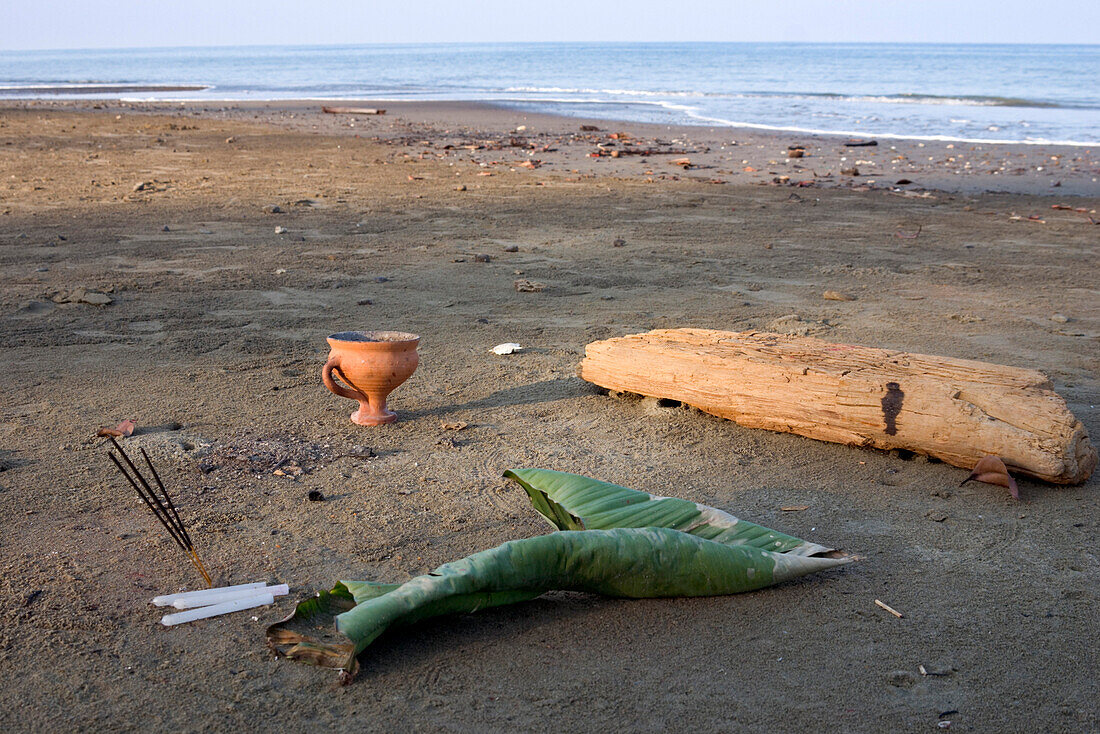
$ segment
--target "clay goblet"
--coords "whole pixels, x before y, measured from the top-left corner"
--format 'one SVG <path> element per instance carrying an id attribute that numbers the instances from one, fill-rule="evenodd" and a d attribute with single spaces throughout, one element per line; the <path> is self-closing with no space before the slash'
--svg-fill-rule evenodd
<path id="1" fill-rule="evenodd" d="M 387 409 L 386 397 L 397 387 L 412 375 L 418 364 L 417 347 L 420 337 L 410 333 L 387 331 L 354 331 L 334 334 L 326 338 L 331 348 L 328 360 L 322 370 L 322 379 L 327 389 L 340 396 L 359 401 L 360 408 L 350 416 L 353 423 L 366 426 L 377 426 L 397 421 L 397 414 Z M 350 387 L 345 387 L 333 379 L 333 372 Z"/>

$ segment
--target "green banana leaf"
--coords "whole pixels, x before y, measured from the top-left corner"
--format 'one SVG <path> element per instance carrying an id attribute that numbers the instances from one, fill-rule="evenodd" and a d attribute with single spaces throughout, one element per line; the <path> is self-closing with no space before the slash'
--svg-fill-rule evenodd
<path id="1" fill-rule="evenodd" d="M 601 529 L 629 527 L 662 527 L 669 528 L 727 545 L 744 545 L 780 553 L 804 556 L 813 556 L 830 553 L 833 549 L 778 532 L 737 518 L 721 510 L 677 498 L 663 497 L 578 475 L 543 469 L 516 469 L 504 472 L 505 477 L 515 480 L 528 494 L 534 506 L 556 529 L 563 530 Z"/>
<path id="2" fill-rule="evenodd" d="M 308 663 L 340 669 L 342 682 L 349 683 L 358 669 L 357 655 L 388 628 L 442 614 L 464 612 L 531 599 L 551 590 L 576 590 L 630 598 L 720 595 L 748 591 L 849 562 L 851 558 L 830 558 L 772 552 L 747 545 L 727 545 L 670 528 L 647 527 L 555 532 L 542 536 L 509 542 L 445 565 L 398 586 L 365 582 L 340 582 L 333 590 L 302 602 L 291 616 L 267 629 L 268 644 L 279 654 Z M 335 614 L 337 640 L 316 623 Z M 319 640 L 296 631 L 302 626 L 323 632 Z"/>

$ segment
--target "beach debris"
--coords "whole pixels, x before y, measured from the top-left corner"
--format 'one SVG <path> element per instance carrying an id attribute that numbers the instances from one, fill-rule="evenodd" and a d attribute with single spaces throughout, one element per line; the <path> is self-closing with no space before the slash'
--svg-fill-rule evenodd
<path id="1" fill-rule="evenodd" d="M 514 281 L 513 286 L 517 292 L 540 292 L 547 288 L 545 284 L 522 278 Z"/>
<path id="2" fill-rule="evenodd" d="M 278 235 L 279 234 L 284 234 L 288 231 L 286 227 L 280 226 L 276 226 L 274 229 L 274 233 Z"/>
<path id="3" fill-rule="evenodd" d="M 512 354 L 522 350 L 523 348 L 519 343 L 503 343 L 495 346 L 491 349 L 492 353 L 503 356 Z"/>
<path id="4" fill-rule="evenodd" d="M 954 666 L 949 664 L 929 665 L 920 664 L 917 669 L 922 676 L 939 677 L 947 677 L 952 675 L 957 670 Z M 957 713 L 957 711 L 950 711 L 939 714 L 942 716 Z"/>
<path id="5" fill-rule="evenodd" d="M 1064 324 L 1069 323 L 1072 319 L 1060 313 L 1056 313 L 1050 316 L 1050 320 L 1056 323 Z"/>
<path id="6" fill-rule="evenodd" d="M 619 237 L 615 239 L 611 242 L 613 247 L 623 247 L 626 243 L 625 239 Z"/>
<path id="7" fill-rule="evenodd" d="M 129 437 L 133 432 L 136 426 L 136 419 L 126 419 L 119 423 L 115 428 L 105 427 L 100 427 L 96 435 L 98 437 Z"/>
<path id="8" fill-rule="evenodd" d="M 1086 480 L 1097 466 L 1098 456 L 1082 424 L 1053 389 L 1047 376 L 1035 370 L 983 362 L 830 342 L 806 336 L 782 335 L 777 327 L 798 331 L 826 328 L 792 314 L 767 325 L 765 331 L 734 332 L 693 328 L 662 329 L 592 342 L 585 346 L 578 376 L 608 390 L 676 401 L 745 426 L 795 433 L 820 440 L 890 450 L 904 449 L 970 470 L 981 457 L 994 453 L 1012 457 L 1014 470 L 1054 484 L 1077 484 Z M 854 404 L 842 396 L 853 394 L 873 396 Z M 1011 421 L 994 416 L 1028 415 L 1028 421 Z M 813 375 L 812 386 L 806 384 L 806 374 Z M 945 444 L 945 431 L 953 438 Z"/>
<path id="9" fill-rule="evenodd" d="M 284 210 L 280 206 L 276 205 L 268 205 L 262 208 L 264 212 L 270 214 L 275 214 L 284 213 Z"/>
<path id="10" fill-rule="evenodd" d="M 456 186 L 454 190 L 460 192 L 461 192 L 467 191 L 467 186 L 463 184 Z"/>
<path id="11" fill-rule="evenodd" d="M 809 509 L 809 505 L 792 505 L 788 506 L 783 506 L 779 509 L 784 512 L 797 512 L 804 511 Z"/>
<path id="12" fill-rule="evenodd" d="M 469 427 L 468 423 L 464 421 L 441 421 L 441 429 L 446 430 L 461 431 Z"/>
<path id="13" fill-rule="evenodd" d="M 840 169 L 841 175 L 856 177 L 861 176 L 858 167 L 852 166 L 854 167 Z"/>
<path id="14" fill-rule="evenodd" d="M 918 238 L 922 230 L 923 225 L 919 225 L 917 230 L 914 232 L 905 232 L 901 230 L 897 230 L 895 233 L 895 237 L 905 239 L 914 239 Z"/>
<path id="15" fill-rule="evenodd" d="M 800 158 L 804 157 L 805 153 L 805 149 L 800 146 L 789 146 L 787 153 L 787 157 L 793 159 Z"/>
<path id="16" fill-rule="evenodd" d="M 740 520 L 722 511 L 677 498 L 659 497 L 586 477 L 539 469 L 518 469 L 504 473 L 523 487 L 534 506 L 559 532 L 508 542 L 445 565 L 400 585 L 370 581 L 344 581 L 301 602 L 291 616 L 267 628 L 267 643 L 279 655 L 305 663 L 339 670 L 341 683 L 350 683 L 358 670 L 357 656 L 384 631 L 415 620 L 532 600 L 551 590 L 570 589 L 627 598 L 714 596 L 750 591 L 852 562 L 851 556 L 824 555 L 829 549 Z M 323 617 L 335 615 L 338 638 L 315 638 Z"/>
<path id="17" fill-rule="evenodd" d="M 322 106 L 322 112 L 330 114 L 347 114 L 370 115 L 385 115 L 386 109 L 361 107 L 339 106 Z"/>
<path id="18" fill-rule="evenodd" d="M 901 178 L 895 182 L 895 185 L 900 186 L 910 185 L 914 182 L 912 180 L 905 178 Z"/>
<path id="19" fill-rule="evenodd" d="M 1020 499 L 1017 485 L 1004 463 L 997 455 L 987 455 L 979 460 L 968 477 L 961 482 L 959 486 L 963 486 L 971 480 L 1000 486 L 1007 488 L 1015 499 Z"/>
<path id="20" fill-rule="evenodd" d="M 581 125 L 579 129 L 583 132 L 600 132 L 600 127 L 593 125 Z"/>
<path id="21" fill-rule="evenodd" d="M 900 612 L 878 599 L 875 599 L 873 603 L 898 618 L 903 618 L 904 614 Z"/>
<path id="22" fill-rule="evenodd" d="M 822 296 L 825 300 L 838 301 L 852 301 L 856 300 L 855 297 L 845 293 L 833 290 L 826 290 Z"/>
<path id="23" fill-rule="evenodd" d="M 685 169 L 689 169 L 693 167 L 693 165 L 690 158 L 685 157 L 681 157 L 670 161 L 670 165 L 675 165 L 680 166 Z"/>
<path id="24" fill-rule="evenodd" d="M 135 184 L 131 191 L 135 193 L 155 189 L 155 182 L 151 181 L 143 181 Z"/>
<path id="25" fill-rule="evenodd" d="M 176 543 L 187 555 L 193 566 L 197 569 L 209 588 L 213 586 L 212 580 L 196 550 L 184 523 L 157 472 L 153 466 L 144 448 L 139 449 L 159 490 L 159 494 L 151 486 L 134 463 L 121 447 L 114 436 L 107 437 L 123 460 L 121 462 L 114 452 L 109 451 L 108 456 L 119 471 L 137 492 L 145 504 L 154 514 Z M 123 461 L 129 469 L 123 467 Z"/>
<path id="26" fill-rule="evenodd" d="M 519 247 L 515 244 L 510 244 L 503 246 L 502 251 L 509 253 L 519 252 Z"/>
<path id="27" fill-rule="evenodd" d="M 232 144 L 236 142 L 236 138 L 232 136 L 229 137 L 225 139 L 225 144 Z"/>
<path id="28" fill-rule="evenodd" d="M 842 144 L 846 147 L 871 147 L 878 146 L 877 140 L 849 139 Z"/>
<path id="29" fill-rule="evenodd" d="M 1009 217 L 1009 221 L 1028 221 L 1036 223 L 1046 224 L 1046 222 L 1040 215 L 1029 215 L 1025 217 L 1013 212 Z"/>

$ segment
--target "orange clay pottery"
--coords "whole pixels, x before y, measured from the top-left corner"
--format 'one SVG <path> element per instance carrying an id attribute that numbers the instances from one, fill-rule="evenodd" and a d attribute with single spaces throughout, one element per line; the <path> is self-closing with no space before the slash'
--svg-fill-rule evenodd
<path id="1" fill-rule="evenodd" d="M 387 409 L 386 397 L 397 387 L 412 375 L 418 364 L 417 348 L 420 337 L 410 333 L 387 331 L 353 331 L 334 334 L 326 338 L 331 348 L 329 357 L 322 371 L 322 379 L 327 389 L 340 396 L 359 401 L 360 408 L 350 416 L 353 423 L 366 426 L 377 426 L 397 421 L 397 414 Z M 349 387 L 342 385 L 333 378 L 333 372 Z"/>

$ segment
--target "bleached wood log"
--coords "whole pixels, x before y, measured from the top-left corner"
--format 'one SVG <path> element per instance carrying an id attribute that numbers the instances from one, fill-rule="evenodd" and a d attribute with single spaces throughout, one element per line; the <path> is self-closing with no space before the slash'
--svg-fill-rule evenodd
<path id="1" fill-rule="evenodd" d="M 667 329 L 590 343 L 578 372 L 583 379 L 608 389 L 676 400 L 748 427 L 792 433 L 821 440 L 868 447 L 911 450 L 968 469 L 988 453 L 1001 457 L 1011 470 L 1053 483 L 1072 484 L 1087 480 L 1098 460 L 1083 426 L 1054 391 L 1048 377 L 1037 371 L 976 361 L 900 352 L 761 332 L 738 333 L 697 329 Z"/>

